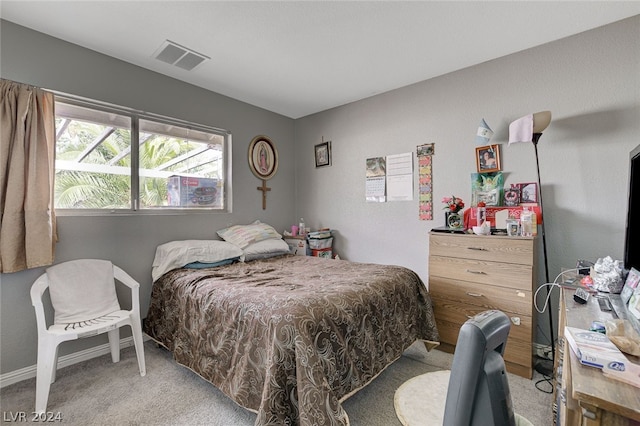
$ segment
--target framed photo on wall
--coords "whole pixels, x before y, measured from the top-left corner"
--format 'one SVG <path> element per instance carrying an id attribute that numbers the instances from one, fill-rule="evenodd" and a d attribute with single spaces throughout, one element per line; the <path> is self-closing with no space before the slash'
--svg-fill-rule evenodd
<path id="1" fill-rule="evenodd" d="M 501 170 L 500 159 L 499 144 L 495 144 L 493 145 L 481 146 L 476 148 L 476 157 L 477 169 L 478 173 L 485 173 L 496 172 Z"/>
<path id="2" fill-rule="evenodd" d="M 327 141 L 322 143 L 315 145 L 315 167 L 331 166 L 331 141 Z"/>

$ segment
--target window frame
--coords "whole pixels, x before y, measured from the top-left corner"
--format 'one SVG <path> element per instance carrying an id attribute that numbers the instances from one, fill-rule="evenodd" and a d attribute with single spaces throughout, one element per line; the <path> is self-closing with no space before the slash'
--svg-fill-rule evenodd
<path id="1" fill-rule="evenodd" d="M 101 112 L 117 114 L 128 117 L 131 122 L 131 138 L 130 143 L 131 167 L 130 171 L 131 187 L 130 195 L 131 207 L 114 209 L 90 209 L 56 208 L 52 199 L 52 206 L 55 210 L 56 216 L 139 216 L 202 214 L 226 214 L 232 212 L 232 133 L 227 130 L 174 118 L 115 105 L 108 103 L 52 91 L 55 96 L 54 104 L 61 103 L 96 110 Z M 224 162 L 223 169 L 223 208 L 193 207 L 158 207 L 140 208 L 139 140 L 139 120 L 145 120 L 167 125 L 172 125 L 191 130 L 219 135 L 224 139 L 222 145 Z"/>

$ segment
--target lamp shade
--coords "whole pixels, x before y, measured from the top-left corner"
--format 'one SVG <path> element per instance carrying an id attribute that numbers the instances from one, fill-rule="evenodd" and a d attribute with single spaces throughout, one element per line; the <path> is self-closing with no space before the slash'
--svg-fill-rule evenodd
<path id="1" fill-rule="evenodd" d="M 547 128 L 551 121 L 552 116 L 550 111 L 542 111 L 533 114 L 533 133 L 541 133 Z"/>

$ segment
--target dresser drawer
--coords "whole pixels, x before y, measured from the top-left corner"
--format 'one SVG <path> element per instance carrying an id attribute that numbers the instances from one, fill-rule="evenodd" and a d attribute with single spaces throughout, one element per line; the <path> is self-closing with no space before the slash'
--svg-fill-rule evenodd
<path id="1" fill-rule="evenodd" d="M 429 271 L 430 277 L 441 277 L 448 278 L 459 281 L 474 282 L 496 286 L 528 291 L 532 290 L 532 265 L 526 265 L 458 258 L 437 256 L 432 254 L 429 258 Z"/>
<path id="2" fill-rule="evenodd" d="M 445 299 L 482 307 L 486 310 L 496 309 L 508 313 L 530 316 L 533 314 L 532 295 L 531 291 L 520 290 L 490 285 L 483 285 L 476 283 L 465 282 L 437 276 L 431 276 L 429 283 L 429 292 L 441 299 Z"/>
<path id="3" fill-rule="evenodd" d="M 527 265 L 531 266 L 534 262 L 534 238 L 530 237 L 511 237 L 489 236 L 446 234 L 430 233 L 430 256 L 439 256 L 511 263 Z"/>
<path id="4" fill-rule="evenodd" d="M 436 320 L 453 325 L 456 329 L 455 337 L 453 341 L 445 338 L 439 327 L 440 339 L 446 343 L 457 344 L 457 334 L 461 326 L 470 318 L 487 310 L 486 308 L 452 301 L 434 296 L 432 298 Z M 529 316 L 506 313 L 512 321 L 509 336 L 511 338 L 528 342 L 532 342 L 532 317 Z M 518 325 L 514 324 L 514 320 L 518 322 Z"/>
<path id="5" fill-rule="evenodd" d="M 515 338 L 510 332 L 507 342 L 503 359 L 507 362 L 523 366 L 529 372 L 527 377 L 531 378 L 531 374 L 533 357 L 533 349 L 531 341 L 526 341 Z M 441 342 L 451 345 L 456 345 L 461 325 L 454 324 L 443 320 L 436 320 Z M 512 332 L 515 326 L 512 325 Z"/>

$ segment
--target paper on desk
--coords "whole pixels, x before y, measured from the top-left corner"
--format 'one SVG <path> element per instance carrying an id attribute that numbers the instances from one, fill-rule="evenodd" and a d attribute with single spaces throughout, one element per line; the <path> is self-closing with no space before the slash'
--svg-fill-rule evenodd
<path id="1" fill-rule="evenodd" d="M 570 327 L 565 327 L 564 335 L 567 342 L 582 364 L 603 369 L 602 368 L 610 362 L 616 362 L 628 364 L 628 360 L 624 355 L 609 339 L 606 335 L 597 332 Z"/>

